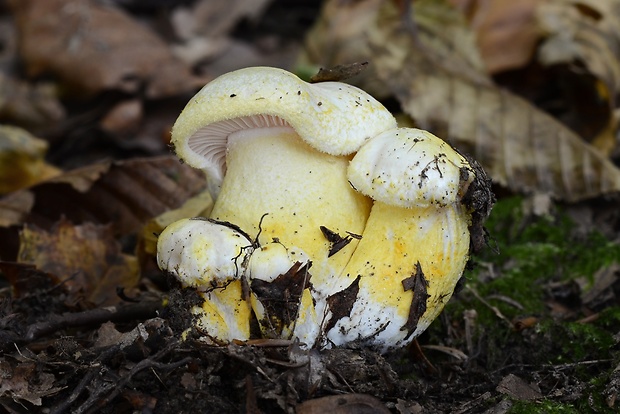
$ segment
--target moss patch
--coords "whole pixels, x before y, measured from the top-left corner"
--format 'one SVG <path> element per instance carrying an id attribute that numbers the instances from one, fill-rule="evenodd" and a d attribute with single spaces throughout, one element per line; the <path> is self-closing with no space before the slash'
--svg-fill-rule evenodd
<path id="1" fill-rule="evenodd" d="M 474 259 L 474 269 L 466 273 L 466 287 L 448 305 L 441 318 L 433 324 L 420 341 L 466 350 L 469 355 L 468 366 L 497 382 L 510 372 L 529 382 L 537 384 L 545 398 L 534 402 L 514 401 L 510 413 L 534 412 L 567 413 L 592 411 L 611 412 L 605 398 L 611 373 L 620 362 L 620 348 L 618 334 L 620 330 L 620 309 L 616 298 L 603 309 L 589 310 L 581 300 L 581 294 L 594 285 L 594 273 L 620 260 L 620 245 L 595 232 L 585 235 L 577 232 L 575 223 L 560 209 L 548 217 L 529 217 L 524 214 L 520 197 L 498 201 L 486 226 L 499 253 L 487 249 Z"/>

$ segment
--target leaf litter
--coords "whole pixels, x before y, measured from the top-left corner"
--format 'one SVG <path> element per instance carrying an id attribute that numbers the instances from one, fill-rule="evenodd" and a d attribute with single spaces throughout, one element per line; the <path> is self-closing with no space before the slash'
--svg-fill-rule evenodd
<path id="1" fill-rule="evenodd" d="M 46 161 L 58 169 L 56 176 L 17 185 L 0 199 L 0 405 L 10 413 L 41 409 L 45 412 L 361 412 L 509 412 L 616 409 L 619 385 L 618 352 L 620 326 L 618 264 L 617 168 L 608 157 L 617 152 L 615 110 L 617 51 L 617 2 L 522 2 L 515 6 L 523 20 L 510 19 L 515 10 L 484 2 L 450 1 L 462 9 L 449 8 L 448 2 L 367 0 L 355 2 L 281 1 L 222 1 L 168 2 L 169 9 L 139 1 L 19 0 L 0 10 L 1 28 L 14 31 L 17 42 L 5 41 L 0 60 L 0 121 L 23 127 L 48 143 Z M 204 176 L 165 154 L 169 126 L 195 88 L 223 71 L 258 62 L 291 68 L 312 75 L 322 66 L 328 75 L 362 85 L 396 111 L 403 110 L 414 124 L 430 128 L 479 160 L 495 181 L 501 200 L 487 227 L 495 246 L 475 256 L 476 269 L 466 275 L 466 286 L 414 346 L 382 356 L 365 349 L 302 350 L 296 342 L 262 339 L 216 347 L 192 339 L 179 340 L 190 323 L 185 312 L 193 297 L 156 269 L 153 256 L 155 235 L 176 216 L 207 214 L 212 201 L 204 192 Z M 544 78 L 559 67 L 579 81 L 590 95 L 561 96 L 563 105 L 577 100 L 595 109 L 608 107 L 595 117 L 581 117 L 583 109 L 557 114 L 558 95 L 535 108 L 546 88 L 533 88 L 532 78 Z M 531 200 L 547 199 L 545 206 L 528 209 L 505 193 L 534 194 Z M 305 35 L 304 57 L 293 63 Z M 344 70 L 361 61 L 361 72 Z M 45 23 L 35 16 L 53 16 Z"/>

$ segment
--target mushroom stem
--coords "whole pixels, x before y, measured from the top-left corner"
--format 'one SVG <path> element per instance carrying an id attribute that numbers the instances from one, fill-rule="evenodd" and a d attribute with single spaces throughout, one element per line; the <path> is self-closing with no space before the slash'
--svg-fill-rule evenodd
<path id="1" fill-rule="evenodd" d="M 434 204 L 423 207 L 402 208 L 375 201 L 360 243 L 339 279 L 346 281 L 345 289 L 329 298 L 331 318 L 325 326 L 328 343 L 337 346 L 356 341 L 384 350 L 404 345 L 423 332 L 438 315 L 451 296 L 468 260 L 470 215 L 460 203 L 441 206 Z M 355 293 L 354 301 L 350 293 Z"/>
<path id="2" fill-rule="evenodd" d="M 250 337 L 251 306 L 247 296 L 243 291 L 242 277 L 245 271 L 246 260 L 253 250 L 252 242 L 239 230 L 224 223 L 219 223 L 200 218 L 196 219 L 184 219 L 174 222 L 165 229 L 159 237 L 157 257 L 159 267 L 178 279 L 184 287 L 195 288 L 203 303 L 192 304 L 191 311 L 196 320 L 194 325 L 204 337 L 208 337 L 215 342 L 228 342 L 234 339 L 244 340 Z"/>
<path id="3" fill-rule="evenodd" d="M 227 173 L 211 215 L 214 219 L 233 222 L 251 236 L 258 235 L 258 244 L 263 245 L 276 240 L 286 246 L 295 246 L 305 252 L 312 262 L 312 284 L 321 291 L 329 291 L 330 280 L 344 268 L 357 244 L 356 238 L 329 259 L 330 243 L 321 231 L 321 225 L 334 232 L 345 235 L 349 232 L 359 234 L 363 231 L 371 206 L 371 200 L 351 188 L 347 180 L 348 158 L 329 155 L 315 150 L 303 141 L 291 127 L 270 127 L 235 132 L 230 136 L 226 159 Z"/>

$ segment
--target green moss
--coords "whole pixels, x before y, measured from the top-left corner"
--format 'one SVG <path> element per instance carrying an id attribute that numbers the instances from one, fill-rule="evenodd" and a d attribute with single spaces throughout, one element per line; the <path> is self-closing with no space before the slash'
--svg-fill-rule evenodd
<path id="1" fill-rule="evenodd" d="M 551 217 L 525 217 L 520 197 L 498 201 L 486 225 L 500 253 L 495 253 L 490 248 L 473 259 L 477 264 L 473 270 L 466 272 L 467 287 L 447 306 L 443 320 L 451 325 L 436 323 L 432 325 L 426 337 L 430 341 L 440 342 L 445 341 L 447 331 L 453 331 L 457 325 L 463 334 L 452 336 L 450 345 L 466 350 L 463 316 L 466 310 L 474 309 L 477 314 L 472 341 L 475 347 L 475 364 L 489 372 L 510 372 L 506 367 L 522 367 L 521 376 L 527 377 L 527 372 L 538 372 L 540 379 L 553 377 L 555 371 L 581 391 L 574 401 L 564 403 L 548 399 L 536 402 L 515 402 L 510 413 L 528 413 L 533 412 L 558 413 L 609 412 L 603 396 L 612 371 L 620 361 L 620 350 L 613 335 L 620 331 L 620 306 L 612 306 L 600 311 L 598 318 L 588 323 L 577 322 L 582 316 L 578 302 L 564 305 L 576 313 L 571 320 L 555 320 L 549 309 L 549 293 L 546 289 L 550 283 L 561 283 L 584 277 L 593 282 L 595 272 L 620 260 L 620 245 L 609 240 L 597 232 L 585 235 L 576 231 L 575 223 L 560 209 Z M 534 316 L 539 319 L 536 325 L 523 331 L 514 331 L 509 321 L 524 316 Z M 521 305 L 522 309 L 509 304 L 510 299 Z M 498 310 L 507 320 L 497 317 Z M 545 395 L 551 390 L 543 389 Z"/>
<path id="2" fill-rule="evenodd" d="M 607 240 L 603 235 L 594 232 L 585 237 L 574 234 L 575 225 L 568 216 L 560 211 L 552 217 L 525 217 L 521 208 L 522 202 L 521 198 L 516 197 L 498 201 L 486 225 L 500 254 L 488 249 L 473 260 L 492 267 L 497 276 L 489 279 L 484 277 L 485 266 L 479 266 L 466 276 L 469 283 L 485 297 L 492 295 L 506 296 L 523 305 L 522 311 L 498 300 L 492 303 L 509 317 L 514 317 L 520 314 L 540 314 L 546 312 L 544 286 L 550 282 L 558 282 L 570 280 L 583 276 L 591 278 L 597 270 L 612 263 L 620 257 L 620 245 Z"/>
<path id="3" fill-rule="evenodd" d="M 557 414 L 580 414 L 584 412 L 569 404 L 547 400 L 537 401 L 538 402 L 518 401 L 515 403 L 508 412 L 510 414 L 529 414 L 534 413 Z"/>

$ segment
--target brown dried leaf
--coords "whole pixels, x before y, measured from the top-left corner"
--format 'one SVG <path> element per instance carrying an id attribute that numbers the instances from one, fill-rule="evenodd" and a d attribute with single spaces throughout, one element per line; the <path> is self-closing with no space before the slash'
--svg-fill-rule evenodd
<path id="1" fill-rule="evenodd" d="M 497 391 L 517 400 L 521 400 L 530 401 L 542 398 L 543 396 L 538 386 L 534 384 L 529 384 L 519 377 L 513 374 L 509 374 L 503 378 L 497 387 Z"/>
<path id="2" fill-rule="evenodd" d="M 39 184 L 29 189 L 14 193 L 0 200 L 0 224 L 5 227 L 18 226 L 26 222 L 34 223 L 43 228 L 49 228 L 63 216 L 75 223 L 91 222 L 111 225 L 114 233 L 123 235 L 136 232 L 150 219 L 164 212 L 178 207 L 186 200 L 205 188 L 205 180 L 202 172 L 181 164 L 174 155 L 156 158 L 140 159 L 97 164 L 67 172 L 47 182 Z M 16 228 L 1 229 L 0 246 L 3 260 L 14 260 L 15 256 L 8 253 L 17 249 L 10 244 L 11 234 Z"/>
<path id="3" fill-rule="evenodd" d="M 67 90 L 78 96 L 91 96 L 104 90 L 115 89 L 134 94 L 144 87 L 146 96 L 150 98 L 160 98 L 192 90 L 204 82 L 191 74 L 189 68 L 173 56 L 168 46 L 154 33 L 115 7 L 91 0 L 20 0 L 9 2 L 16 18 L 20 41 L 19 51 L 29 76 L 40 76 L 47 73 L 53 73 Z"/>
<path id="4" fill-rule="evenodd" d="M 62 387 L 53 387 L 56 378 L 53 374 L 47 373 L 38 368 L 36 362 L 21 362 L 13 366 L 6 360 L 2 359 L 0 362 L 0 369 L 2 372 L 0 379 L 0 397 L 9 399 L 26 401 L 36 406 L 42 406 L 42 397 L 53 395 L 62 389 Z"/>
<path id="5" fill-rule="evenodd" d="M 61 281 L 54 275 L 37 269 L 35 265 L 11 262 L 0 261 L 0 271 L 2 275 L 10 284 L 12 296 L 16 298 L 24 297 L 32 294 L 36 292 L 46 292 L 54 289 L 64 292 L 64 286 L 60 286 Z"/>
<path id="6" fill-rule="evenodd" d="M 390 413 L 386 406 L 378 399 L 370 395 L 364 394 L 345 394 L 343 395 L 336 395 L 308 400 L 296 406 L 296 414 L 321 414 L 325 413 L 338 414 L 350 414 L 363 413 L 386 414 Z"/>
<path id="7" fill-rule="evenodd" d="M 330 0 L 325 2 L 318 20 L 308 33 L 299 64 L 329 67 L 363 61 L 370 61 L 369 68 L 350 80 L 380 99 L 389 97 L 389 90 L 374 71 L 374 53 L 369 46 L 369 39 L 376 36 L 376 32 L 382 32 L 383 19 L 390 20 L 407 21 L 410 27 L 415 30 L 422 44 L 435 51 L 439 59 L 452 59 L 452 64 L 461 71 L 482 82 L 490 82 L 484 71 L 484 65 L 477 49 L 474 33 L 468 28 L 463 15 L 446 1 L 420 0 L 413 3 L 411 16 L 404 16 L 393 1 L 373 0 L 365 0 L 353 2 L 344 2 L 336 0 Z M 385 47 L 394 49 L 388 42 Z"/>
<path id="8" fill-rule="evenodd" d="M 179 7 L 174 10 L 172 14 L 171 22 L 176 33 L 181 39 L 190 39 L 199 36 L 217 38 L 225 36 L 230 33 L 236 24 L 241 20 L 246 19 L 251 21 L 255 21 L 261 16 L 272 0 L 208 0 L 206 1 L 198 1 L 190 7 Z"/>
<path id="9" fill-rule="evenodd" d="M 540 3 L 537 15 L 541 28 L 547 35 L 545 40 L 540 47 L 538 59 L 545 65 L 568 64 L 578 63 L 586 67 L 588 71 L 605 83 L 611 97 L 615 96 L 620 90 L 620 0 L 614 0 L 553 0 Z"/>
<path id="10" fill-rule="evenodd" d="M 421 128 L 429 129 L 461 149 L 473 155 L 495 181 L 513 190 L 529 193 L 544 192 L 563 200 L 574 201 L 612 192 L 620 191 L 620 171 L 607 159 L 558 121 L 534 107 L 525 100 L 494 86 L 464 77 L 462 72 L 453 70 L 450 60 L 437 60 L 430 49 L 420 47 L 410 33 L 403 29 L 399 19 L 382 20 L 382 30 L 371 40 L 375 54 L 374 60 L 379 76 L 389 87 L 406 111 Z"/>
<path id="11" fill-rule="evenodd" d="M 475 32 L 481 56 L 489 73 L 493 73 L 523 67 L 531 60 L 534 55 L 537 44 L 540 40 L 541 34 L 536 19 L 536 9 L 541 0 L 523 0 L 515 2 L 484 1 L 468 0 L 451 0 L 451 3 L 456 4 L 470 16 L 471 27 Z"/>
<path id="12" fill-rule="evenodd" d="M 18 262 L 36 265 L 37 269 L 54 275 L 61 280 L 75 298 L 85 296 L 91 303 L 108 305 L 118 302 L 116 291 L 117 287 L 130 288 L 137 284 L 139 275 L 136 258 L 121 253 L 120 247 L 113 235 L 110 226 L 103 226 L 90 223 L 75 226 L 63 218 L 48 232 L 32 225 L 26 225 L 20 233 L 20 248 L 18 254 Z"/>
<path id="13" fill-rule="evenodd" d="M 31 127 L 38 126 L 45 126 L 50 123 L 61 120 L 65 114 L 64 109 L 57 98 L 53 87 L 48 84 L 33 84 L 20 81 L 0 72 L 0 120 L 3 122 L 8 122 Z"/>

